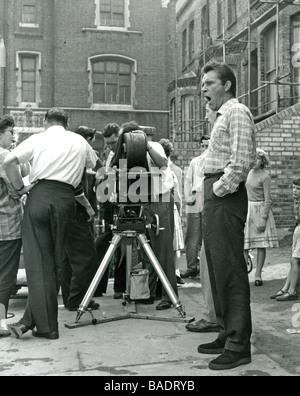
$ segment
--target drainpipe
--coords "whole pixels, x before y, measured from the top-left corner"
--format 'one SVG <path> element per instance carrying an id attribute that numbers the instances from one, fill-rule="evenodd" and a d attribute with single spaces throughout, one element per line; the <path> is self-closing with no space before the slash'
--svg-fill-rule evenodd
<path id="1" fill-rule="evenodd" d="M 2 10 L 1 14 L 2 16 L 1 20 L 0 43 L 0 116 L 3 116 L 4 113 L 6 113 L 6 75 L 5 71 L 6 65 L 6 50 L 5 46 L 6 32 L 6 0 L 2 0 Z"/>

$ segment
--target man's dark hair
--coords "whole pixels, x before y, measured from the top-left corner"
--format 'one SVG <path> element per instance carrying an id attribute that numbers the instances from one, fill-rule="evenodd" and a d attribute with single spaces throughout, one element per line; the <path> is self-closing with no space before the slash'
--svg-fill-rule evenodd
<path id="1" fill-rule="evenodd" d="M 139 125 L 136 121 L 131 121 L 126 123 L 125 123 L 121 125 L 122 130 L 124 133 L 129 132 L 136 131 L 140 130 L 140 126 Z"/>
<path id="2" fill-rule="evenodd" d="M 300 186 L 300 178 L 295 179 L 293 180 L 293 184 L 297 186 Z"/>
<path id="3" fill-rule="evenodd" d="M 9 115 L 5 115 L 1 118 L 0 119 L 0 133 L 4 133 L 7 128 L 10 127 L 14 127 L 15 125 L 14 119 Z"/>
<path id="4" fill-rule="evenodd" d="M 94 137 L 96 133 L 96 129 L 90 128 L 86 126 L 78 126 L 80 127 L 76 128 L 74 132 L 77 134 L 81 135 L 83 137 L 87 140 L 88 139 L 92 140 Z"/>
<path id="5" fill-rule="evenodd" d="M 56 123 L 66 128 L 68 127 L 68 116 L 67 114 L 63 109 L 54 107 L 47 111 L 47 112 L 45 116 L 45 120 L 51 123 Z"/>
<path id="6" fill-rule="evenodd" d="M 202 137 L 201 135 L 200 142 L 201 143 L 205 140 L 210 140 L 210 136 L 208 135 L 203 135 Z"/>
<path id="7" fill-rule="evenodd" d="M 237 83 L 235 74 L 233 70 L 228 64 L 214 61 L 207 63 L 203 68 L 201 73 L 202 75 L 207 73 L 211 71 L 213 71 L 217 72 L 218 76 L 221 81 L 224 86 L 228 80 L 231 82 L 231 87 L 229 91 L 229 93 L 230 91 L 235 98 L 236 96 L 236 91 Z"/>
<path id="8" fill-rule="evenodd" d="M 169 139 L 162 138 L 159 142 L 162 146 L 164 149 L 165 153 L 167 157 L 168 158 L 169 158 L 173 150 L 173 145 Z"/>
<path id="9" fill-rule="evenodd" d="M 118 124 L 114 123 L 110 123 L 106 125 L 104 129 L 103 136 L 105 138 L 109 138 L 114 135 L 118 136 L 120 128 Z"/>

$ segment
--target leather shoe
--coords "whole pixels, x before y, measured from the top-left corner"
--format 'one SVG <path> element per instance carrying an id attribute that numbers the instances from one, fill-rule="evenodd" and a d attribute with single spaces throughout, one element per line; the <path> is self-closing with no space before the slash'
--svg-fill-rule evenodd
<path id="1" fill-rule="evenodd" d="M 123 292 L 115 292 L 114 295 L 114 299 L 118 300 L 116 299 L 122 299 L 123 297 Z"/>
<path id="2" fill-rule="evenodd" d="M 9 330 L 11 335 L 18 339 L 19 338 L 23 335 L 30 330 L 27 326 L 18 322 L 19 323 L 9 324 L 7 325 L 8 329 Z"/>
<path id="3" fill-rule="evenodd" d="M 187 330 L 192 332 L 205 333 L 219 332 L 221 328 L 218 324 L 214 323 L 207 322 L 206 320 L 202 319 L 200 321 L 186 324 L 186 328 Z"/>
<path id="4" fill-rule="evenodd" d="M 214 342 L 206 344 L 203 344 L 198 347 L 198 352 L 202 354 L 213 354 L 211 355 L 218 354 L 222 354 L 224 350 L 225 346 L 225 342 L 223 342 L 218 339 L 214 341 Z"/>
<path id="5" fill-rule="evenodd" d="M 176 275 L 177 284 L 180 285 L 186 284 L 185 283 L 184 281 L 180 276 Z"/>
<path id="6" fill-rule="evenodd" d="M 151 297 L 147 299 L 135 300 L 133 301 L 137 304 L 150 305 L 154 304 L 154 297 Z"/>
<path id="7" fill-rule="evenodd" d="M 185 279 L 186 278 L 194 278 L 199 276 L 200 272 L 196 270 L 190 270 L 188 269 L 182 273 L 180 273 L 181 278 Z"/>
<path id="8" fill-rule="evenodd" d="M 47 333 L 41 333 L 37 331 L 32 331 L 32 335 L 37 338 L 45 338 L 49 340 L 55 340 L 59 339 L 59 335 L 58 331 L 54 331 Z"/>
<path id="9" fill-rule="evenodd" d="M 162 301 L 156 306 L 156 310 L 162 311 L 160 310 L 165 310 L 169 309 L 173 307 L 172 303 L 167 301 Z"/>
<path id="10" fill-rule="evenodd" d="M 239 353 L 231 351 L 225 350 L 223 352 L 220 356 L 209 363 L 209 368 L 212 370 L 227 370 L 235 368 L 239 366 L 244 365 L 250 364 L 252 360 L 251 358 L 251 354 L 249 353 Z"/>
<path id="11" fill-rule="evenodd" d="M 261 280 L 255 280 L 255 285 L 256 287 L 260 287 L 263 286 L 263 281 Z"/>

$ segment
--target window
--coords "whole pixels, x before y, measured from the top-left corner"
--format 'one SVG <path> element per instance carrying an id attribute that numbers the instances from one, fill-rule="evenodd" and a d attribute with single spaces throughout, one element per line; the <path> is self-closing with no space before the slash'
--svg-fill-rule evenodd
<path id="1" fill-rule="evenodd" d="M 300 41 L 299 43 L 300 33 L 300 14 L 298 14 L 293 18 L 292 23 L 292 47 L 293 51 L 292 64 L 292 76 L 293 80 L 292 82 L 300 84 Z M 293 102 L 296 103 L 300 102 L 300 85 L 298 85 L 293 89 L 293 93 L 292 95 L 294 98 Z"/>
<path id="2" fill-rule="evenodd" d="M 201 17 L 201 29 L 202 45 L 202 49 L 205 49 L 207 46 L 207 40 L 210 35 L 209 22 L 209 11 L 206 5 L 202 8 Z"/>
<path id="3" fill-rule="evenodd" d="M 183 68 L 185 68 L 187 64 L 187 30 L 185 29 L 182 34 L 182 64 Z"/>
<path id="4" fill-rule="evenodd" d="M 193 60 L 194 52 L 194 21 L 191 21 L 189 25 L 189 56 L 189 61 L 191 61 Z"/>
<path id="5" fill-rule="evenodd" d="M 35 24 L 36 22 L 36 0 L 23 0 L 22 3 L 22 23 L 29 24 Z"/>
<path id="6" fill-rule="evenodd" d="M 22 82 L 22 102 L 29 102 L 33 103 L 36 102 L 36 57 L 29 57 L 25 56 L 21 58 Z"/>
<path id="7" fill-rule="evenodd" d="M 176 141 L 177 139 L 177 112 L 176 99 L 173 99 L 171 102 L 171 114 L 172 126 L 172 130 L 173 140 Z"/>
<path id="8" fill-rule="evenodd" d="M 194 109 L 195 105 L 194 96 L 190 95 L 187 95 L 182 97 L 182 130 L 184 138 L 184 141 L 193 141 L 194 125 Z"/>
<path id="9" fill-rule="evenodd" d="M 217 0 L 217 32 L 218 36 L 222 35 L 223 33 L 223 0 Z"/>
<path id="10" fill-rule="evenodd" d="M 265 61 L 266 81 L 270 82 L 275 80 L 276 76 L 276 25 L 274 25 L 267 30 L 264 36 L 265 54 Z M 276 109 L 277 105 L 277 90 L 275 84 L 269 84 L 266 90 L 266 101 L 268 110 L 272 110 Z"/>
<path id="11" fill-rule="evenodd" d="M 94 61 L 92 66 L 93 74 L 93 104 L 110 104 L 131 105 L 131 72 L 132 66 L 128 63 L 111 60 L 103 60 L 99 61 Z"/>
<path id="12" fill-rule="evenodd" d="M 125 27 L 125 0 L 100 0 L 100 25 L 103 26 Z"/>
<path id="13" fill-rule="evenodd" d="M 229 26 L 234 23 L 236 22 L 237 18 L 237 0 L 228 0 L 228 24 Z"/>
<path id="14" fill-rule="evenodd" d="M 32 106 L 38 107 L 38 106 L 41 101 L 40 95 L 41 87 L 41 77 L 40 73 L 41 69 L 41 54 L 36 52 L 30 52 L 21 51 L 17 53 L 16 61 L 17 77 L 17 99 L 19 106 L 23 106 L 29 104 Z"/>

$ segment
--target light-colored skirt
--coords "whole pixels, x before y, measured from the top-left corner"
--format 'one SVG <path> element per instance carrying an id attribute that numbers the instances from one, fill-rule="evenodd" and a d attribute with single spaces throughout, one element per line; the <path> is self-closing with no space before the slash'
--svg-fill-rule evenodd
<path id="1" fill-rule="evenodd" d="M 264 202 L 258 202 L 248 201 L 248 212 L 246 224 L 245 229 L 245 236 L 244 249 L 247 250 L 258 248 L 274 248 L 279 247 L 278 237 L 274 218 L 271 208 L 267 220 L 265 231 L 262 233 L 258 232 L 257 228 L 261 219 L 263 215 L 264 207 Z"/>
<path id="2" fill-rule="evenodd" d="M 174 205 L 174 230 L 173 243 L 173 247 L 174 251 L 176 251 L 184 249 L 184 242 L 182 226 L 181 219 L 176 205 Z"/>

